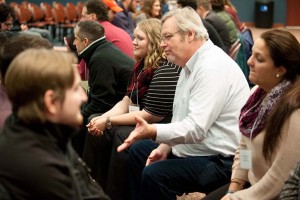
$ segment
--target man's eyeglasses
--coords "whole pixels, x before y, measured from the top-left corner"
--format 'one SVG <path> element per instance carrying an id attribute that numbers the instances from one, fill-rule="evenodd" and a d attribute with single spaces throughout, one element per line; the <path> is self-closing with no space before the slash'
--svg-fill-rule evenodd
<path id="1" fill-rule="evenodd" d="M 175 32 L 171 34 L 172 33 L 168 33 L 166 34 L 161 36 L 161 42 L 167 42 L 171 40 L 174 36 L 175 34 L 180 32 L 181 31 L 177 31 Z"/>

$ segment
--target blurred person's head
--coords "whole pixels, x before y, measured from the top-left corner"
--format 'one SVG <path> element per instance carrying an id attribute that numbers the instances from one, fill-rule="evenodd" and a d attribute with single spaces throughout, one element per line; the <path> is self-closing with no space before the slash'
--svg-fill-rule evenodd
<path id="1" fill-rule="evenodd" d="M 139 11 L 140 11 L 142 4 L 142 0 L 137 0 L 133 1 L 135 2 L 135 7 L 134 12 Z M 133 12 L 133 11 L 132 10 L 132 12 Z"/>
<path id="2" fill-rule="evenodd" d="M 78 53 L 80 53 L 85 49 L 93 42 L 105 36 L 105 31 L 103 27 L 98 22 L 94 21 L 80 21 L 76 26 L 74 29 L 74 31 L 75 39 L 73 43 L 76 47 Z"/>
<path id="3" fill-rule="evenodd" d="M 109 21 L 112 21 L 115 16 L 116 16 L 118 12 L 122 12 L 123 10 L 116 2 L 115 0 L 102 0 L 104 4 L 108 7 L 108 15 Z"/>
<path id="4" fill-rule="evenodd" d="M 111 10 L 115 12 L 122 12 L 123 10 L 117 3 L 115 0 L 102 0 L 103 3 Z"/>
<path id="5" fill-rule="evenodd" d="M 89 20 L 96 21 L 107 21 L 109 20 L 108 15 L 108 7 L 100 0 L 89 0 L 85 5 L 82 10 L 82 14 L 81 21 L 91 21 Z"/>
<path id="6" fill-rule="evenodd" d="M 289 32 L 284 30 L 276 29 L 272 29 L 274 30 L 267 31 L 261 34 L 259 38 L 255 41 L 252 50 L 252 54 L 248 61 L 248 64 L 250 68 L 249 80 L 253 83 L 259 85 L 263 90 L 269 91 L 283 80 L 287 80 L 292 82 L 299 76 L 300 72 L 300 45 L 297 39 Z"/>
<path id="7" fill-rule="evenodd" d="M 161 11 L 161 5 L 160 0 L 143 0 L 142 7 L 141 6 L 141 11 L 143 11 L 146 15 L 147 18 L 160 18 L 162 14 Z"/>
<path id="8" fill-rule="evenodd" d="M 194 9 L 195 10 L 197 10 L 197 0 L 177 0 L 177 4 L 178 6 L 176 7 L 181 8 L 186 7 L 188 6 Z"/>
<path id="9" fill-rule="evenodd" d="M 154 67 L 152 66 L 158 67 L 158 62 L 162 57 L 163 51 L 160 47 L 160 41 L 161 37 L 160 33 L 161 29 L 161 24 L 160 20 L 154 18 L 150 18 L 150 19 L 143 20 L 143 21 L 137 24 L 137 26 L 134 31 L 134 37 L 135 37 L 133 41 L 134 51 L 134 55 L 136 59 L 136 60 L 140 60 L 144 59 L 145 68 L 152 67 Z"/>
<path id="10" fill-rule="evenodd" d="M 224 0 L 224 6 L 228 6 L 234 10 L 236 13 L 237 11 L 235 7 L 231 2 L 230 0 Z"/>
<path id="11" fill-rule="evenodd" d="M 30 48 L 34 48 L 41 49 L 41 48 L 52 49 L 53 45 L 46 39 L 41 37 L 30 35 L 20 34 L 7 40 L 7 42 L 0 44 L 2 45 L 0 49 L 0 60 L 1 74 L 1 78 L 3 81 L 5 76 L 8 68 L 13 59 L 20 53 L 25 50 Z"/>
<path id="12" fill-rule="evenodd" d="M 173 63 L 180 66 L 184 66 L 187 62 L 202 45 L 208 38 L 208 34 L 202 22 L 200 17 L 195 10 L 189 7 L 188 7 L 171 10 L 164 15 L 162 19 L 161 40 L 161 45 L 168 60 Z"/>
<path id="13" fill-rule="evenodd" d="M 14 8 L 13 8 L 8 5 L 4 4 L 0 4 L 0 31 L 6 31 L 10 30 L 13 26 L 13 23 L 16 17 L 15 16 Z"/>
<path id="14" fill-rule="evenodd" d="M 136 12 L 137 6 L 140 4 L 141 0 L 122 0 L 122 4 L 126 11 L 128 12 L 132 12 L 132 13 Z"/>
<path id="15" fill-rule="evenodd" d="M 225 1 L 223 0 L 211 0 L 211 5 L 213 10 L 219 11 L 223 11 L 225 7 Z"/>
<path id="16" fill-rule="evenodd" d="M 196 0 L 197 2 L 197 11 L 199 15 L 203 18 L 205 18 L 207 12 L 211 10 L 212 10 L 212 8 L 210 0 Z"/>
<path id="17" fill-rule="evenodd" d="M 4 0 L 0 0 L 0 4 L 6 4 L 6 1 Z"/>
<path id="18" fill-rule="evenodd" d="M 138 6 L 141 6 L 143 0 L 130 0 L 129 6 L 128 7 L 128 11 L 134 13 L 136 12 Z"/>
<path id="19" fill-rule="evenodd" d="M 28 124 L 35 123 L 43 123 L 49 121 L 54 123 L 72 126 L 77 126 L 82 124 L 82 116 L 80 110 L 80 106 L 87 98 L 80 84 L 80 78 L 76 68 L 71 65 L 77 63 L 77 59 L 72 53 L 67 53 L 57 52 L 53 50 L 41 49 L 28 49 L 21 53 L 14 59 L 10 65 L 5 78 L 6 91 L 9 98 L 13 105 L 14 113 L 26 123 Z"/>
<path id="20" fill-rule="evenodd" d="M 108 21 L 110 21 L 110 22 L 116 17 L 117 13 L 111 10 L 108 10 Z"/>

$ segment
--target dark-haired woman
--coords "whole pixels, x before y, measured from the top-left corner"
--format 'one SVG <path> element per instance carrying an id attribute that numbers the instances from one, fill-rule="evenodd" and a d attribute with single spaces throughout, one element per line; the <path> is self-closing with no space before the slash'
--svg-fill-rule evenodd
<path id="1" fill-rule="evenodd" d="M 205 199 L 223 199 L 221 200 L 234 199 L 252 200 L 255 199 L 264 200 L 277 199 L 291 171 L 300 159 L 300 150 L 299 146 L 300 138 L 300 124 L 299 95 L 295 95 L 294 86 L 299 85 L 299 81 L 295 82 L 300 73 L 300 45 L 296 38 L 287 31 L 277 29 L 265 32 L 255 41 L 252 54 L 248 61 L 250 68 L 250 72 L 249 79 L 259 87 L 254 88 L 252 94 L 241 111 L 239 127 L 242 137 L 239 147 L 235 155 L 232 171 L 231 183 L 208 195 Z"/>

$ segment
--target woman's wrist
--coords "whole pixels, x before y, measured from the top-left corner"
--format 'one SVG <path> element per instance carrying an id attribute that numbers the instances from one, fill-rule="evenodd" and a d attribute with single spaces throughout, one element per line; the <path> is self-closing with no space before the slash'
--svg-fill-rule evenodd
<path id="1" fill-rule="evenodd" d="M 112 127 L 112 123 L 110 118 L 109 115 L 106 119 L 105 128 L 106 129 L 110 130 Z"/>
<path id="2" fill-rule="evenodd" d="M 235 185 L 240 189 L 244 189 L 245 183 L 245 181 L 237 180 L 236 179 L 232 179 L 230 185 Z"/>
<path id="3" fill-rule="evenodd" d="M 238 179 L 232 179 L 230 183 L 229 188 L 227 192 L 228 193 L 233 193 L 238 191 L 244 189 L 244 187 L 246 183 L 245 181 Z"/>

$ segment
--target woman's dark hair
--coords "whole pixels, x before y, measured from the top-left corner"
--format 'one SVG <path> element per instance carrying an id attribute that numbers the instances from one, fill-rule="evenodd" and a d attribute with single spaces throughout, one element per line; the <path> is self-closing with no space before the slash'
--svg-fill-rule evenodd
<path id="1" fill-rule="evenodd" d="M 211 0 L 211 5 L 213 10 L 218 11 L 223 11 L 225 8 L 225 4 L 224 0 Z"/>
<path id="2" fill-rule="evenodd" d="M 292 87 L 279 101 L 276 108 L 272 110 L 269 116 L 266 126 L 266 134 L 264 139 L 263 148 L 263 154 L 266 160 L 270 162 L 272 154 L 273 153 L 276 146 L 281 136 L 281 133 L 283 125 L 289 118 L 293 112 L 294 111 L 300 108 L 300 81 L 299 77 L 295 83 L 294 83 Z"/>
<path id="3" fill-rule="evenodd" d="M 185 7 L 189 6 L 195 10 L 197 10 L 197 1 L 195 0 L 177 0 L 177 4 L 179 4 L 182 6 L 180 7 Z"/>
<path id="4" fill-rule="evenodd" d="M 103 21 L 107 21 L 109 20 L 108 15 L 108 7 L 100 0 L 88 0 L 86 4 L 87 12 L 88 14 L 95 13 L 96 17 L 97 15 L 97 20 Z"/>
<path id="5" fill-rule="evenodd" d="M 267 31 L 262 34 L 261 34 L 260 38 L 263 39 L 269 52 L 271 57 L 274 62 L 275 67 L 279 67 L 283 66 L 286 70 L 286 74 L 284 76 L 285 79 L 293 82 L 300 73 L 300 45 L 298 41 L 294 35 L 287 31 L 280 29 L 272 29 L 274 30 Z"/>
<path id="6" fill-rule="evenodd" d="M 282 66 L 286 69 L 286 73 L 283 78 L 290 81 L 294 84 L 289 91 L 284 94 L 277 104 L 275 108 L 271 111 L 266 124 L 266 134 L 264 139 L 263 148 L 263 155 L 267 161 L 271 161 L 271 156 L 281 136 L 281 130 L 283 125 L 286 121 L 290 117 L 294 110 L 300 108 L 300 80 L 298 77 L 300 73 L 300 45 L 297 39 L 289 32 L 284 30 L 274 29 L 263 33 L 260 37 L 264 40 L 267 47 L 276 67 Z"/>
<path id="7" fill-rule="evenodd" d="M 14 13 L 14 8 L 8 5 L 4 4 L 0 4 L 0 23 L 3 23 L 9 19 L 9 17 L 12 17 L 14 22 L 15 18 L 16 20 L 15 11 Z"/>

